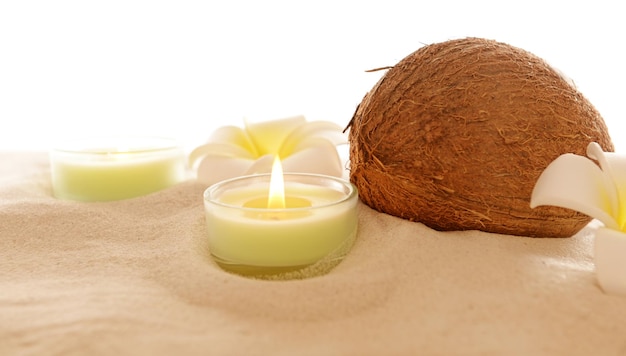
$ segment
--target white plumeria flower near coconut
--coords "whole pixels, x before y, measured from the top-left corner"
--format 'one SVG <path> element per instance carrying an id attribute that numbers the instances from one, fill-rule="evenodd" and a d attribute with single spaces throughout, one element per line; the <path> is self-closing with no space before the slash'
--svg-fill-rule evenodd
<path id="1" fill-rule="evenodd" d="M 596 219 L 605 225 L 597 230 L 594 243 L 594 259 L 598 281 L 603 290 L 608 293 L 626 296 L 626 155 L 603 151 L 598 143 L 592 142 L 587 147 L 588 158 L 573 154 L 563 154 L 549 164 L 539 177 L 532 192 L 530 204 L 532 208 L 543 205 L 557 206 L 574 210 Z"/>
<path id="2" fill-rule="evenodd" d="M 307 121 L 303 115 L 288 118 L 252 123 L 244 119 L 244 127 L 224 126 L 213 132 L 207 143 L 196 148 L 189 155 L 190 166 L 196 172 L 198 181 L 211 185 L 225 179 L 252 174 L 270 173 L 274 158 L 279 156 L 284 172 L 314 173 L 340 177 L 343 173 L 343 166 L 337 149 L 338 145 L 347 144 L 347 137 L 337 124 L 325 121 Z"/>

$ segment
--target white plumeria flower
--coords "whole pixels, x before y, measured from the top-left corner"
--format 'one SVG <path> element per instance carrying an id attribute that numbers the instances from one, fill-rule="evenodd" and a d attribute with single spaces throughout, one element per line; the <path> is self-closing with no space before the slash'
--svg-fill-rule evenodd
<path id="1" fill-rule="evenodd" d="M 595 270 L 598 283 L 605 293 L 626 296 L 626 261 L 623 257 L 626 253 L 626 156 L 610 152 L 604 152 L 596 142 L 588 144 L 587 156 L 599 164 L 579 155 L 565 154 L 560 156 L 548 165 L 537 181 L 531 196 L 531 207 L 542 205 L 554 205 L 578 211 L 598 220 L 603 223 L 605 227 L 599 227 L 595 233 L 594 246 L 594 254 Z"/>
<path id="2" fill-rule="evenodd" d="M 543 205 L 551 205 L 571 209 L 587 215 L 598 220 L 604 224 L 606 228 L 626 232 L 626 156 L 610 152 L 604 152 L 598 143 L 592 142 L 587 146 L 587 155 L 590 159 L 570 153 L 561 155 L 547 166 L 538 179 L 532 192 L 530 204 L 531 208 Z M 595 163 L 592 159 L 600 164 Z"/>
<path id="3" fill-rule="evenodd" d="M 344 172 L 336 145 L 347 143 L 347 137 L 340 126 L 326 121 L 307 121 L 303 115 L 283 119 L 254 123 L 244 120 L 244 128 L 233 126 L 225 126 L 218 129 L 212 134 L 207 143 L 196 148 L 189 155 L 190 166 L 196 171 L 198 180 L 207 184 L 217 183 L 222 180 L 239 176 L 271 172 L 271 168 L 275 157 L 280 157 L 284 172 L 314 173 L 341 177 Z"/>

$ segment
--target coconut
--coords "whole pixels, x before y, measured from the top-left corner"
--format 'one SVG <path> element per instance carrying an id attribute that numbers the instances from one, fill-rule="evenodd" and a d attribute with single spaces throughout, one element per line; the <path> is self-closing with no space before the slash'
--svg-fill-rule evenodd
<path id="1" fill-rule="evenodd" d="M 573 83 L 536 55 L 508 44 L 482 38 L 462 38 L 424 46 L 403 59 L 385 73 L 359 104 L 349 125 L 350 159 L 350 180 L 358 189 L 362 201 L 376 210 L 405 219 L 422 223 L 436 230 L 478 230 L 495 233 L 536 237 L 570 237 L 591 221 L 589 217 L 569 209 L 547 206 L 530 209 L 529 202 L 534 184 L 547 165 L 561 154 L 572 153 L 583 155 L 588 144 L 595 141 L 606 151 L 614 150 L 605 122 L 594 107 L 576 88 Z"/>

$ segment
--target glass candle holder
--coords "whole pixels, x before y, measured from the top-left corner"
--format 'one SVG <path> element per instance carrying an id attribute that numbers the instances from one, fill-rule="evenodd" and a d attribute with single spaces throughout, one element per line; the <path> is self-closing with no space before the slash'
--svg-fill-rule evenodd
<path id="1" fill-rule="evenodd" d="M 50 156 L 52 185 L 54 197 L 79 201 L 110 201 L 137 197 L 158 191 L 183 181 L 186 173 L 185 154 L 183 149 L 170 139 L 149 137 L 105 137 L 72 141 L 51 151 Z"/>
<path id="2" fill-rule="evenodd" d="M 357 211 L 358 191 L 350 182 L 335 177 L 313 174 L 285 173 L 284 178 L 285 208 L 268 208 L 270 174 L 240 177 L 220 182 L 209 187 L 204 194 L 204 202 L 210 254 L 223 270 L 246 276 L 264 279 L 284 279 L 305 278 L 325 274 L 341 262 L 351 248 L 356 237 L 358 221 Z"/>

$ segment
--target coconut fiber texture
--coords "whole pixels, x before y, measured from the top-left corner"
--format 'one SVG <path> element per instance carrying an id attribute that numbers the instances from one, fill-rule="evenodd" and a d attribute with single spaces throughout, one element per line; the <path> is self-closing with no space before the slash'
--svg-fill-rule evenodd
<path id="1" fill-rule="evenodd" d="M 151 195 L 117 202 L 87 203 L 57 200 L 51 196 L 48 159 L 45 153 L 0 153 L 0 355 L 434 355 L 614 355 L 626 353 L 626 298 L 603 294 L 596 282 L 591 258 L 593 225 L 567 239 L 533 239 L 474 231 L 438 232 L 418 223 L 384 214 L 360 204 L 359 231 L 355 245 L 347 258 L 328 274 L 314 278 L 285 281 L 254 280 L 226 273 L 213 262 L 206 247 L 202 193 L 205 187 L 192 180 Z"/>
<path id="2" fill-rule="evenodd" d="M 386 72 L 358 106 L 350 125 L 350 139 L 351 181 L 358 187 L 363 201 L 374 209 L 413 221 L 418 221 L 438 230 L 478 230 L 523 236 L 564 237 L 573 235 L 589 222 L 589 217 L 570 210 L 553 207 L 529 208 L 530 196 L 536 180 L 548 164 L 563 153 L 575 153 L 584 156 L 587 145 L 595 140 L 607 151 L 614 151 L 604 120 L 589 101 L 568 81 L 542 59 L 522 49 L 495 41 L 477 38 L 466 38 L 424 46 L 408 56 Z"/>

